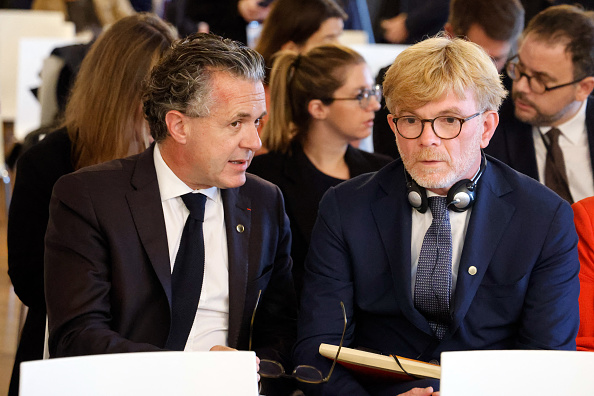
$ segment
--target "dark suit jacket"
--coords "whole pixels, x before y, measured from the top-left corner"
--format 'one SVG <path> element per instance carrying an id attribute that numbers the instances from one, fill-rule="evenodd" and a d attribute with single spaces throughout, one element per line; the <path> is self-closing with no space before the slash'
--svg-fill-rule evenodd
<path id="1" fill-rule="evenodd" d="M 60 179 L 55 186 L 50 206 L 50 218 L 46 236 L 45 281 L 50 333 L 49 346 L 52 357 L 121 352 L 154 351 L 164 347 L 169 332 L 171 297 L 171 272 L 164 218 L 151 148 L 138 155 L 83 169 Z M 248 175 L 246 183 L 240 188 L 222 190 L 228 246 L 229 288 L 229 313 L 228 346 L 247 350 L 251 317 L 259 290 L 263 291 L 254 327 L 254 348 L 259 355 L 286 363 L 294 340 L 296 305 L 291 275 L 290 232 L 280 189 L 256 177 Z M 240 223 L 246 231 L 237 231 Z"/>
<path id="2" fill-rule="evenodd" d="M 514 107 L 513 100 L 508 97 L 502 106 L 500 113 L 500 121 L 495 133 L 488 146 L 485 150 L 486 153 L 500 160 L 510 166 L 514 169 L 539 181 L 532 129 L 532 126 L 517 119 L 514 114 Z M 594 169 L 594 97 L 588 100 L 586 111 L 586 123 L 592 168 Z"/>
<path id="3" fill-rule="evenodd" d="M 277 152 L 271 152 L 255 157 L 248 171 L 257 175 L 277 185 L 283 193 L 287 214 L 290 220 L 292 237 L 291 255 L 293 259 L 293 273 L 298 295 L 301 289 L 303 274 L 303 266 L 309 247 L 312 231 L 317 215 L 319 203 L 329 184 L 321 186 L 314 183 L 309 176 L 315 171 L 311 170 L 314 166 L 307 158 L 300 144 L 294 142 L 291 154 L 284 154 Z M 378 170 L 390 162 L 390 158 L 370 153 L 348 146 L 345 157 L 351 177 Z M 341 180 L 335 179 L 333 185 L 339 184 Z"/>
<path id="4" fill-rule="evenodd" d="M 339 344 L 343 323 L 339 302 L 345 302 L 348 319 L 345 346 L 370 348 L 374 350 L 427 361 L 440 358 L 441 351 L 499 349 L 553 349 L 576 350 L 575 338 L 579 323 L 578 297 L 579 293 L 577 239 L 570 205 L 544 186 L 489 157 L 487 167 L 478 184 L 476 200 L 470 216 L 459 267 L 456 289 L 451 304 L 452 325 L 441 342 L 433 336 L 427 320 L 414 307 L 411 288 L 411 238 L 412 210 L 407 200 L 403 164 L 398 159 L 375 174 L 364 175 L 329 190 L 320 205 L 320 213 L 313 232 L 311 248 L 306 262 L 304 286 L 294 358 L 296 364 L 311 364 L 323 370 L 329 370 L 330 361 L 316 353 L 321 342 Z M 396 394 L 390 386 L 374 381 L 367 384 L 357 381 L 338 364 L 325 392 L 334 395 Z M 475 276 L 469 269 L 472 265 L 477 269 Z"/>

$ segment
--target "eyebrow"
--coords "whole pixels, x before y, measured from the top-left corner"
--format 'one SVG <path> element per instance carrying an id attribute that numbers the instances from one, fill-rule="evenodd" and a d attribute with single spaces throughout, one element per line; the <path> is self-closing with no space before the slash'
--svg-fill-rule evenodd
<path id="1" fill-rule="evenodd" d="M 435 117 L 445 116 L 448 115 L 455 114 L 461 116 L 463 113 L 461 109 L 457 107 L 449 107 L 451 108 L 444 109 L 438 112 L 436 116 Z M 408 110 L 404 110 L 401 112 L 406 113 L 410 113 L 414 116 L 419 118 L 419 119 L 423 117 L 421 117 L 413 111 Z M 408 115 L 401 115 L 401 117 L 405 117 Z"/>
<path id="2" fill-rule="evenodd" d="M 553 81 L 557 81 L 557 78 L 556 78 L 545 72 L 530 70 L 532 72 L 532 76 L 530 77 L 535 77 L 542 79 L 543 77 L 546 79 Z M 529 70 L 526 67 L 523 63 L 519 55 L 518 54 L 519 65 L 527 71 Z"/>

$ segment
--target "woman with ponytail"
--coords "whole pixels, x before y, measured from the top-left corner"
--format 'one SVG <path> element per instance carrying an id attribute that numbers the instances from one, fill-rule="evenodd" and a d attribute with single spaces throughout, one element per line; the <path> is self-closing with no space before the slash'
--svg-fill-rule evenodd
<path id="1" fill-rule="evenodd" d="M 358 150 L 350 144 L 368 136 L 371 132 L 376 111 L 380 108 L 381 90 L 375 84 L 369 68 L 360 54 L 346 47 L 335 45 L 321 45 L 301 54 L 289 51 L 281 51 L 275 58 L 270 80 L 271 100 L 269 119 L 262 132 L 263 145 L 270 151 L 254 158 L 248 171 L 257 175 L 279 186 L 284 195 L 287 213 L 290 219 L 293 239 L 292 246 L 293 272 L 298 294 L 302 284 L 303 266 L 320 200 L 327 189 L 343 181 L 364 173 L 376 171 L 389 162 L 390 158 Z"/>

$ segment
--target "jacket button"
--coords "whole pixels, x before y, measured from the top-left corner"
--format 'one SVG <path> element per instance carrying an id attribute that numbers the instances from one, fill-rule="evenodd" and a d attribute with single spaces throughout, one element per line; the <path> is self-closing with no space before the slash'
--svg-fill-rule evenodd
<path id="1" fill-rule="evenodd" d="M 474 266 L 470 266 L 468 269 L 468 273 L 471 275 L 475 275 L 477 272 L 477 268 Z"/>
<path id="2" fill-rule="evenodd" d="M 236 231 L 240 233 L 243 233 L 245 229 L 243 225 L 242 224 L 238 224 L 236 227 Z"/>

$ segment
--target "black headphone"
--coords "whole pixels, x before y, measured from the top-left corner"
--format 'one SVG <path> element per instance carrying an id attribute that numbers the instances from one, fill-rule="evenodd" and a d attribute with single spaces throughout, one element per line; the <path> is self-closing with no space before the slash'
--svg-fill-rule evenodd
<path id="1" fill-rule="evenodd" d="M 450 209 L 455 212 L 463 212 L 471 207 L 475 200 L 475 190 L 477 183 L 487 166 L 487 161 L 484 153 L 481 149 L 481 162 L 479 170 L 475 176 L 471 179 L 466 179 L 456 182 L 449 190 L 447 196 L 447 204 Z M 405 174 L 408 200 L 412 207 L 421 213 L 425 213 L 428 208 L 428 200 L 426 190 L 424 187 L 418 185 L 410 176 L 405 169 Z"/>

